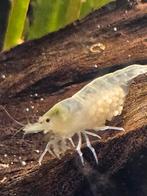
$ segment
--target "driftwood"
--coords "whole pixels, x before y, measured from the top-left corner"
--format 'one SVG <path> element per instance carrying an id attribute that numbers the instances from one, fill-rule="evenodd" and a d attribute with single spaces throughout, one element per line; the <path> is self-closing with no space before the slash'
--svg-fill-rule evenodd
<path id="1" fill-rule="evenodd" d="M 58 32 L 46 36 L 38 40 L 27 42 L 9 51 L 0 54 L 0 104 L 4 106 L 15 119 L 22 123 L 27 123 L 27 118 L 32 121 L 45 112 L 56 102 L 72 95 L 90 80 L 96 77 L 118 69 L 134 63 L 138 63 L 147 64 L 147 3 L 139 2 L 137 5 L 127 8 L 124 0 L 124 7 L 119 0 L 116 7 L 112 9 L 104 8 L 91 14 L 84 20 L 77 22 Z M 45 196 L 62 195 L 69 196 L 73 195 L 80 196 L 97 195 L 108 196 L 143 196 L 147 195 L 146 185 L 147 181 L 147 174 L 146 170 L 147 160 L 147 76 L 145 73 L 132 81 L 128 95 L 126 99 L 122 115 L 116 118 L 108 124 L 125 127 L 126 133 L 110 131 L 102 133 L 103 139 L 92 143 L 96 150 L 100 163 L 96 165 L 90 152 L 87 148 L 83 147 L 83 151 L 85 160 L 85 167 L 82 167 L 77 154 L 73 151 L 69 151 L 61 160 L 53 159 L 48 155 L 46 155 L 41 166 L 38 165 L 38 159 L 46 144 L 42 134 L 33 135 L 29 135 L 24 138 L 22 133 L 15 134 L 18 127 L 1 108 L 0 112 L 0 196 L 11 195 L 26 196 L 30 195 L 37 196 L 43 195 Z M 91 52 L 92 45 L 101 43 L 104 48 L 93 48 L 98 51 Z"/>

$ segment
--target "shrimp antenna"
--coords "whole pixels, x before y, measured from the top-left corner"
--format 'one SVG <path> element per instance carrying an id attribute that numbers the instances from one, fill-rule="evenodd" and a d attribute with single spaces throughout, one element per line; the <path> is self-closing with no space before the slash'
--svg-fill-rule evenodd
<path id="1" fill-rule="evenodd" d="M 7 110 L 5 108 L 5 106 L 4 108 L 1 104 L 0 106 L 5 112 L 11 120 L 12 120 L 17 124 L 24 127 L 25 125 L 19 122 L 11 116 Z"/>
<path id="2" fill-rule="evenodd" d="M 19 130 L 15 129 L 12 130 L 16 130 L 16 134 L 15 132 L 12 137 L 13 138 L 22 130 L 22 126 Z"/>

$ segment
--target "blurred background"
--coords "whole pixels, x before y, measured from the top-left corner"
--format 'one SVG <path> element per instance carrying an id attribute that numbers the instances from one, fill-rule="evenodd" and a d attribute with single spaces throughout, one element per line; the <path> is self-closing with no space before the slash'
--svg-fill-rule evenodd
<path id="1" fill-rule="evenodd" d="M 39 38 L 49 33 L 49 32 L 53 32 L 58 30 L 78 19 L 81 19 L 94 10 L 99 8 L 105 5 L 114 0 L 0 0 L 0 50 L 7 50 L 25 41 L 34 39 Z"/>

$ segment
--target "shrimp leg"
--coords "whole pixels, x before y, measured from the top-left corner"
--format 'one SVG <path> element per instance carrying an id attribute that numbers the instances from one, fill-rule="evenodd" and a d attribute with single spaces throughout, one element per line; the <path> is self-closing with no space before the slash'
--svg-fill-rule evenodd
<path id="1" fill-rule="evenodd" d="M 48 152 L 54 157 L 55 156 L 51 150 L 50 147 L 50 142 L 48 142 L 45 148 L 45 149 L 41 155 L 38 161 L 40 166 L 41 164 L 43 159 L 46 153 Z"/>
<path id="2" fill-rule="evenodd" d="M 97 164 L 98 164 L 98 160 L 95 149 L 93 148 L 87 135 L 85 134 L 87 133 L 83 133 L 85 137 L 87 147 L 90 149 L 93 154 L 94 157 Z"/>
<path id="3" fill-rule="evenodd" d="M 78 135 L 79 139 L 78 144 L 76 148 L 76 150 L 78 153 L 80 157 L 82 164 L 83 166 L 84 164 L 83 154 L 81 150 L 82 140 L 81 133 L 78 133 Z"/>
<path id="4" fill-rule="evenodd" d="M 125 131 L 124 128 L 120 127 L 108 126 L 104 126 L 102 127 L 97 127 L 93 129 L 96 131 L 103 131 L 109 129 L 121 131 Z"/>
<path id="5" fill-rule="evenodd" d="M 75 145 L 72 138 L 68 138 L 68 139 L 73 147 L 75 147 Z"/>
<path id="6" fill-rule="evenodd" d="M 96 137 L 100 139 L 102 138 L 98 135 L 92 132 L 88 131 L 84 131 L 84 133 L 88 134 L 86 135 L 92 135 L 90 136 Z"/>

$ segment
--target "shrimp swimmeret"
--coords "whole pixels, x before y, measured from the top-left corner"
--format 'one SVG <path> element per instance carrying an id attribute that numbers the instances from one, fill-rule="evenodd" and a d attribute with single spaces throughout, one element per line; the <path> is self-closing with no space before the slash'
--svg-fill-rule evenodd
<path id="1" fill-rule="evenodd" d="M 96 137 L 100 139 L 101 137 L 97 134 L 89 130 L 99 131 L 109 129 L 118 130 L 123 131 L 124 129 L 120 127 L 105 126 L 106 120 L 110 121 L 113 117 L 121 114 L 123 107 L 125 97 L 128 91 L 129 82 L 134 78 L 139 75 L 147 72 L 147 65 L 139 65 L 135 64 L 127 67 L 123 69 L 105 75 L 97 78 L 88 84 L 75 94 L 71 97 L 64 100 L 56 104 L 47 112 L 39 118 L 38 122 L 32 124 L 28 124 L 23 128 L 24 134 L 31 133 L 37 133 L 42 131 L 46 134 L 49 133 L 50 137 L 47 145 L 39 160 L 40 165 L 43 158 L 47 151 L 52 155 L 58 157 L 62 154 L 72 145 L 77 151 L 83 164 L 84 164 L 84 161 L 81 149 L 82 141 L 82 134 L 84 137 L 87 145 L 92 152 L 97 163 L 98 163 L 98 159 L 95 150 L 92 146 L 88 137 L 90 135 Z M 78 137 L 78 144 L 76 145 L 74 144 L 73 137 L 76 133 Z"/>

